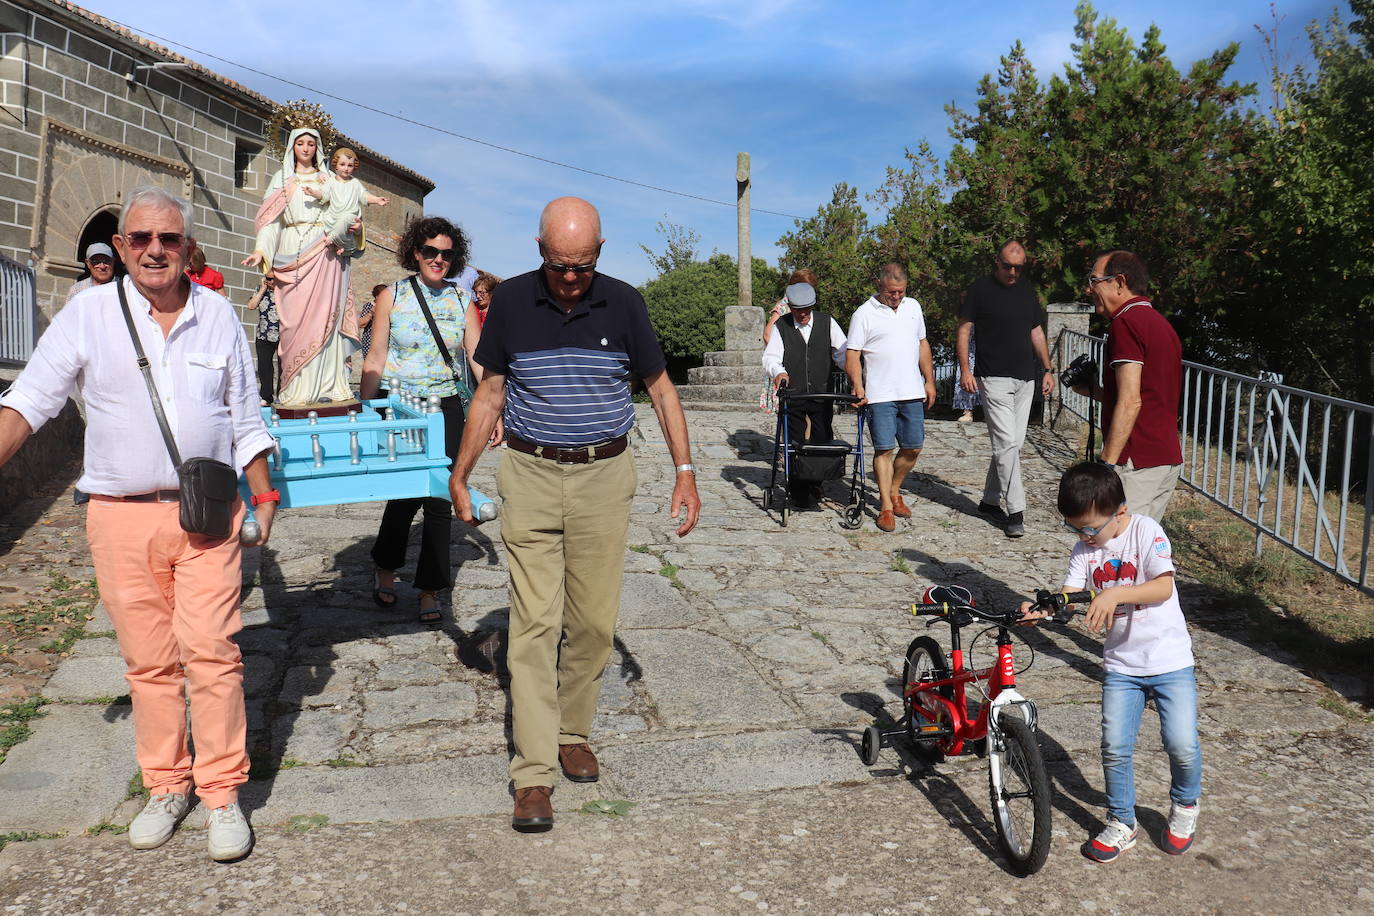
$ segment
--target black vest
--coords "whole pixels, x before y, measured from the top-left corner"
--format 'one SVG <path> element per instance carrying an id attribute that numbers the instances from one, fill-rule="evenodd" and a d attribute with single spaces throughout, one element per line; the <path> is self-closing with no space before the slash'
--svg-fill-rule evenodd
<path id="1" fill-rule="evenodd" d="M 833 363 L 830 341 L 831 336 L 830 323 L 832 319 L 825 313 L 815 312 L 811 320 L 812 330 L 808 341 L 804 339 L 791 314 L 782 317 L 775 325 L 775 330 L 780 333 L 783 346 L 783 368 L 789 378 L 788 390 L 795 393 L 828 393 L 830 372 Z"/>

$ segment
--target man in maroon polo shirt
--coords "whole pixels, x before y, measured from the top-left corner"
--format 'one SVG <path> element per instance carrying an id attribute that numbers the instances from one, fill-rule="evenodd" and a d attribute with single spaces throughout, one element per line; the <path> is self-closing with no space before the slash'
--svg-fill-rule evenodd
<path id="1" fill-rule="evenodd" d="M 1087 287 L 1098 314 L 1111 320 L 1106 345 L 1107 371 L 1102 389 L 1104 438 L 1100 461 L 1115 466 L 1122 479 L 1130 511 L 1161 521 L 1181 470 L 1182 458 L 1178 414 L 1182 382 L 1181 342 L 1171 325 L 1154 307 L 1147 296 L 1149 276 L 1143 260 L 1132 252 L 1116 250 L 1097 257 Z"/>

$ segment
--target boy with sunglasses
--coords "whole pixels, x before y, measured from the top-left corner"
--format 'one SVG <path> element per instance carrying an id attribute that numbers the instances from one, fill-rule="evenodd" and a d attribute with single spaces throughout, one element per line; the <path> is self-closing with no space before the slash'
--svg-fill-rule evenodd
<path id="1" fill-rule="evenodd" d="M 1061 478 L 1057 503 L 1066 528 L 1078 536 L 1064 584 L 1065 590 L 1093 589 L 1097 594 L 1086 615 L 1089 630 L 1105 630 L 1101 744 L 1108 815 L 1106 827 L 1082 849 L 1088 858 L 1099 863 L 1111 862 L 1137 842 L 1133 756 L 1145 702 L 1152 699 L 1160 719 L 1161 736 L 1171 767 L 1170 812 L 1161 845 L 1166 853 L 1181 855 L 1192 846 L 1201 786 L 1202 757 L 1197 728 L 1197 702 L 1191 642 L 1177 596 L 1169 539 L 1155 519 L 1129 513 L 1121 480 L 1113 469 L 1097 463 L 1083 463 L 1069 469 Z M 1029 612 L 1029 601 L 1021 608 L 1027 622 L 1046 617 L 1046 611 Z"/>

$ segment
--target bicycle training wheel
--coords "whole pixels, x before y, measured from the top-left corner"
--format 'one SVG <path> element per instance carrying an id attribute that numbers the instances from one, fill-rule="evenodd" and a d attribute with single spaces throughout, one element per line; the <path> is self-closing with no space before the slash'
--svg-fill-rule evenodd
<path id="1" fill-rule="evenodd" d="M 1026 876 L 1037 872 L 1047 860 L 1051 838 L 1050 784 L 1036 737 L 1026 722 L 1014 716 L 999 717 L 1002 746 L 999 767 L 994 760 L 989 767 L 990 798 L 999 844 L 1017 875 Z"/>
<path id="2" fill-rule="evenodd" d="M 913 640 L 909 646 L 904 665 L 903 705 L 908 736 L 917 757 L 928 764 L 936 764 L 944 759 L 943 751 L 934 739 L 922 738 L 922 729 L 942 726 L 941 721 L 929 719 L 926 711 L 913 701 L 909 693 L 912 685 L 935 678 L 946 677 L 948 673 L 943 650 L 935 640 L 928 636 L 921 636 Z M 954 692 L 950 686 L 937 688 L 937 692 L 941 697 L 952 698 Z"/>

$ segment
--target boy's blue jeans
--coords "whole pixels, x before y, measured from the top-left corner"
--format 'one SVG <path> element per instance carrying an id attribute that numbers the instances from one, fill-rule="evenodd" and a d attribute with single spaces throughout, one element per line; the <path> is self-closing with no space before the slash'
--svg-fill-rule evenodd
<path id="1" fill-rule="evenodd" d="M 1153 699 L 1160 719 L 1162 744 L 1170 760 L 1171 776 L 1170 799 L 1186 806 L 1197 802 L 1201 789 L 1202 757 L 1197 727 L 1197 692 L 1194 669 L 1190 667 L 1145 678 L 1107 671 L 1104 678 L 1102 708 L 1102 757 L 1109 816 L 1129 826 L 1134 826 L 1136 797 L 1133 762 L 1134 749 L 1146 700 Z"/>

